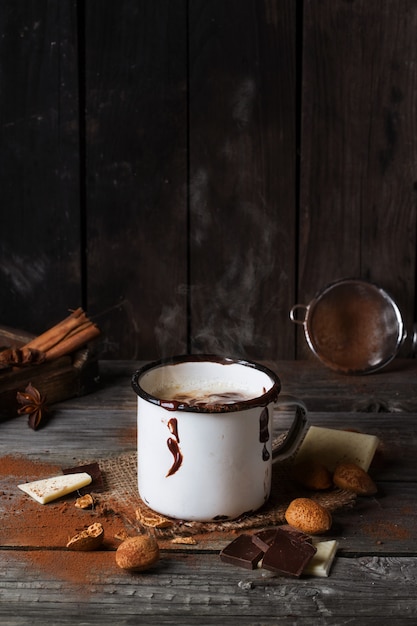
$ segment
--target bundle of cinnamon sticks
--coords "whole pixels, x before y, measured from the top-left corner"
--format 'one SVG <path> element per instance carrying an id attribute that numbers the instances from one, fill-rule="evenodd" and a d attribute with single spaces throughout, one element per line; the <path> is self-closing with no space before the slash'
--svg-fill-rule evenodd
<path id="1" fill-rule="evenodd" d="M 87 316 L 82 308 L 77 308 L 66 318 L 45 332 L 21 347 L 6 349 L 0 352 L 0 368 L 39 363 L 52 360 L 72 353 L 85 345 L 100 334 L 100 330 Z"/>

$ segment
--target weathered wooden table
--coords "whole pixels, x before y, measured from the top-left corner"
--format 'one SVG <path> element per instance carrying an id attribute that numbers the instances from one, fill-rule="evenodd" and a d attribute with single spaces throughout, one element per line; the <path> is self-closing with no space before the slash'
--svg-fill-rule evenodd
<path id="1" fill-rule="evenodd" d="M 82 459 L 103 459 L 135 449 L 136 398 L 130 388 L 130 376 L 138 363 L 100 362 L 100 380 L 96 392 L 55 405 L 49 424 L 37 432 L 28 428 L 23 417 L 0 423 L 0 479 L 0 623 L 15 626 L 26 624 L 245 624 L 335 624 L 417 623 L 417 362 L 397 360 L 378 374 L 356 377 L 338 376 L 314 362 L 279 362 L 272 365 L 281 378 L 284 391 L 303 397 L 309 409 L 309 423 L 335 428 L 351 428 L 379 436 L 381 443 L 378 462 L 372 469 L 379 491 L 376 497 L 358 498 L 353 507 L 335 511 L 331 536 L 339 541 L 338 553 L 328 578 L 267 576 L 225 564 L 219 559 L 219 550 L 237 535 L 225 533 L 200 534 L 195 545 L 184 545 L 163 541 L 160 562 L 149 572 L 131 575 L 115 565 L 116 538 L 98 552 L 78 553 L 65 549 L 65 538 L 84 525 L 88 517 L 74 518 L 72 497 L 43 506 L 31 501 L 15 487 L 18 482 L 32 479 L 32 475 L 21 476 L 23 466 L 38 460 L 42 472 L 75 465 Z M 104 510 L 76 513 L 104 518 L 112 533 L 120 522 Z"/>

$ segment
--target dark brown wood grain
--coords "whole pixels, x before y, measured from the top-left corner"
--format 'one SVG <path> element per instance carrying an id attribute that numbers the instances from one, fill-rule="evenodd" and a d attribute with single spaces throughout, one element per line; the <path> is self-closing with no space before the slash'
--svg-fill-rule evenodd
<path id="1" fill-rule="evenodd" d="M 287 303 L 294 299 L 295 255 L 295 64 L 295 39 L 296 25 L 295 2 L 245 1 L 235 2 L 190 2 L 190 239 L 191 345 L 193 350 L 220 352 L 242 357 L 260 358 L 265 355 L 287 357 L 293 352 L 293 330 L 288 321 Z"/>
<path id="2" fill-rule="evenodd" d="M 97 352 L 102 358 L 149 359 L 189 351 L 216 351 L 258 360 L 299 358 L 314 360 L 301 329 L 288 320 L 293 304 L 308 304 L 318 291 L 339 277 L 354 276 L 373 281 L 389 292 L 400 307 L 408 334 L 400 356 L 416 356 L 412 340 L 416 308 L 416 49 L 417 9 L 414 0 L 396 3 L 391 0 L 229 0 L 167 0 L 111 1 L 41 0 L 30 2 L 3 0 L 0 7 L 0 176 L 1 203 L 0 264 L 0 324 L 38 334 L 63 318 L 68 309 L 83 305 L 102 330 Z"/>
<path id="3" fill-rule="evenodd" d="M 400 306 L 409 331 L 414 319 L 416 245 L 414 235 L 416 229 L 415 152 L 414 140 L 416 125 L 416 49 L 417 5 L 410 0 L 399 4 L 387 1 L 364 0 L 352 2 L 307 0 L 304 4 L 303 59 L 300 236 L 300 267 L 298 301 L 307 304 L 315 293 L 329 282 L 342 277 L 361 277 L 375 282 L 390 292 Z M 299 354 L 308 355 L 308 350 L 300 332 Z"/>
<path id="4" fill-rule="evenodd" d="M 65 315 L 69 309 L 81 305 L 82 283 L 80 255 L 79 164 L 77 29 L 75 3 L 68 0 L 60 2 L 40 0 L 36 2 L 1 2 L 0 7 L 0 80 L 1 87 L 0 110 L 0 182 L 1 196 L 0 247 L 0 313 L 1 323 L 35 333 L 42 332 Z"/>
<path id="5" fill-rule="evenodd" d="M 87 239 L 88 253 L 87 274 L 88 306 L 103 329 L 105 340 L 102 345 L 102 354 L 112 356 L 120 354 L 127 358 L 161 356 L 184 351 L 186 345 L 187 243 L 186 186 L 187 168 L 186 17 L 184 0 L 150 2 L 125 0 L 121 3 L 94 1 L 85 4 L 86 185 Z"/>

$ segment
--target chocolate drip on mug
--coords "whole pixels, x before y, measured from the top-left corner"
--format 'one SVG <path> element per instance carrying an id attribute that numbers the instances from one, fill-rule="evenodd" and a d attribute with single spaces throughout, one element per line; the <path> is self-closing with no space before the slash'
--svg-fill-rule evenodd
<path id="1" fill-rule="evenodd" d="M 264 444 L 262 452 L 262 457 L 264 461 L 268 461 L 270 457 L 270 454 L 266 446 L 266 442 L 268 442 L 270 437 L 269 428 L 269 413 L 267 408 L 264 408 L 260 415 L 259 422 L 260 428 L 259 437 L 259 441 Z"/>
<path id="2" fill-rule="evenodd" d="M 168 477 L 176 473 L 180 467 L 182 463 L 183 457 L 178 444 L 180 441 L 178 433 L 178 423 L 176 418 L 171 418 L 168 423 L 168 427 L 171 432 L 173 436 L 167 439 L 167 445 L 174 458 L 174 462 L 170 469 L 166 475 Z"/>

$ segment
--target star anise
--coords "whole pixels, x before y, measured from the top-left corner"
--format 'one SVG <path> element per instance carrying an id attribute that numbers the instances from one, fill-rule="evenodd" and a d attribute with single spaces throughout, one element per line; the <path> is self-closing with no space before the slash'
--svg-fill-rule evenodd
<path id="1" fill-rule="evenodd" d="M 47 413 L 46 400 L 46 396 L 41 395 L 38 389 L 33 386 L 30 382 L 24 392 L 17 392 L 17 401 L 21 406 L 18 410 L 18 415 L 28 415 L 28 424 L 32 429 L 36 430 Z"/>
<path id="2" fill-rule="evenodd" d="M 21 367 L 43 363 L 45 359 L 45 354 L 38 350 L 24 346 L 20 348 L 11 347 L 13 348 L 7 348 L 0 351 L 0 369 L 5 369 L 13 367 Z"/>

